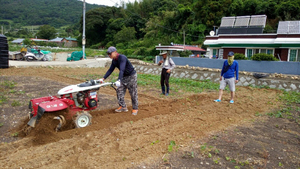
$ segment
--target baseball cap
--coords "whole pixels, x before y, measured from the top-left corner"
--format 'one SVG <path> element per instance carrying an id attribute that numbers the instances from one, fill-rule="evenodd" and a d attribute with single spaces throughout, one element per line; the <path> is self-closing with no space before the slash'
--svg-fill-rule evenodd
<path id="1" fill-rule="evenodd" d="M 107 51 L 106 53 L 111 53 L 115 51 L 117 51 L 117 49 L 115 47 L 111 46 L 110 46 Z"/>
<path id="2" fill-rule="evenodd" d="M 230 51 L 228 54 L 228 56 L 234 56 L 234 52 Z"/>

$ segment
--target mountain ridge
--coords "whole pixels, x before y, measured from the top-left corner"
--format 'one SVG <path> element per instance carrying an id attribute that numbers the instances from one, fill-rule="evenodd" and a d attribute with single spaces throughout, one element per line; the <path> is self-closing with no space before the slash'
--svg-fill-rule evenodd
<path id="1" fill-rule="evenodd" d="M 0 12 L 0 25 L 8 25 L 12 24 L 12 23 L 6 20 L 13 21 L 13 24 L 20 24 L 24 26 L 35 25 L 50 25 L 57 28 L 65 25 L 69 25 L 69 24 L 73 25 L 79 22 L 82 16 L 83 10 L 83 2 L 76 0 L 58 0 L 60 1 L 54 0 L 1 0 Z M 106 6 L 102 5 L 90 4 L 86 3 L 86 11 L 92 9 Z"/>

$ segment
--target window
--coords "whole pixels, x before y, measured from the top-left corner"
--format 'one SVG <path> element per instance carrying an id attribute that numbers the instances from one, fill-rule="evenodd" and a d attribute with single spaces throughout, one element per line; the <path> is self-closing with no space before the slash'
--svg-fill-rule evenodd
<path id="1" fill-rule="evenodd" d="M 273 49 L 267 49 L 267 54 L 272 54 L 273 56 Z"/>
<path id="2" fill-rule="evenodd" d="M 221 49 L 213 49 L 212 56 L 212 58 L 218 58 L 219 57 L 219 53 Z"/>
<path id="3" fill-rule="evenodd" d="M 288 61 L 296 61 L 300 62 L 300 49 L 290 49 L 289 53 L 289 57 Z"/>
<path id="4" fill-rule="evenodd" d="M 247 49 L 247 54 L 246 55 L 249 60 L 251 58 L 253 54 L 253 50 L 251 49 Z"/>
<path id="5" fill-rule="evenodd" d="M 218 52 L 217 53 L 217 49 L 213 49 L 213 56 L 216 56 Z"/>
<path id="6" fill-rule="evenodd" d="M 246 49 L 246 56 L 249 60 L 254 54 L 261 53 L 272 54 L 273 56 L 274 52 L 274 49 Z"/>

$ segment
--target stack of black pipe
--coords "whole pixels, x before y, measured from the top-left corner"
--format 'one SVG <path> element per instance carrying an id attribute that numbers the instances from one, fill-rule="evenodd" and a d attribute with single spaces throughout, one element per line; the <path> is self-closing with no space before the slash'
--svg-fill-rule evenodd
<path id="1" fill-rule="evenodd" d="M 5 36 L 1 34 L 0 35 L 0 68 L 9 68 L 9 50 L 6 36 Z"/>

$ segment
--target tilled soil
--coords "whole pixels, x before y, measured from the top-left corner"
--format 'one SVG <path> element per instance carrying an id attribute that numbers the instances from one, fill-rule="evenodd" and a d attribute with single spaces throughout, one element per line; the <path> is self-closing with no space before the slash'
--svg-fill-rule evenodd
<path id="1" fill-rule="evenodd" d="M 0 74 L 0 82 L 15 82 L 15 88 L 2 90 L 12 90 L 7 93 L 7 101 L 1 104 L 0 133 L 1 131 L 0 160 L 0 168 L 186 168 L 300 168 L 300 129 L 298 124 L 293 121 L 280 118 L 272 118 L 261 115 L 278 110 L 282 104 L 279 100 L 282 91 L 271 89 L 256 89 L 249 87 L 237 87 L 235 104 L 229 104 L 229 93 L 224 91 L 224 100 L 219 103 L 212 102 L 218 95 L 217 91 L 198 94 L 171 94 L 169 98 L 161 96 L 159 89 L 148 86 L 147 89 L 139 87 L 139 112 L 137 116 L 131 116 L 130 96 L 126 94 L 126 101 L 130 111 L 125 113 L 115 113 L 114 109 L 118 107 L 115 91 L 109 87 L 100 88 L 98 94 L 100 99 L 99 108 L 90 112 L 92 116 L 92 125 L 85 128 L 75 128 L 71 120 L 59 133 L 54 130 L 57 123 L 53 121 L 53 117 L 61 112 L 45 114 L 37 125 L 27 136 L 23 134 L 22 130 L 28 121 L 28 101 L 33 98 L 51 95 L 55 95 L 59 89 L 68 85 L 81 83 L 92 75 L 99 74 L 99 79 L 106 72 L 107 68 L 17 68 L 1 69 Z"/>

